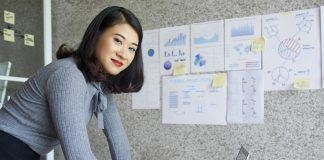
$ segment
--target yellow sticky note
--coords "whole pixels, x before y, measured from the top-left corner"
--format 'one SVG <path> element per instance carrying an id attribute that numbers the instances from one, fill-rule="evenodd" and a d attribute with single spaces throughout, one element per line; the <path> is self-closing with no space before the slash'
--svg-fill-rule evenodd
<path id="1" fill-rule="evenodd" d="M 15 24 L 15 13 L 8 11 L 4 10 L 4 22 L 11 24 Z"/>
<path id="2" fill-rule="evenodd" d="M 310 79 L 306 78 L 301 78 L 297 79 L 294 79 L 294 88 L 297 89 L 309 89 L 310 87 Z"/>
<path id="3" fill-rule="evenodd" d="M 24 44 L 27 46 L 34 46 L 34 35 L 29 34 L 25 34 L 24 37 Z"/>
<path id="4" fill-rule="evenodd" d="M 280 15 L 285 16 L 292 16 L 293 14 L 293 12 L 291 11 L 287 11 L 289 12 L 283 12 L 279 13 Z"/>
<path id="5" fill-rule="evenodd" d="M 7 29 L 3 29 L 4 39 L 6 41 L 15 42 L 14 31 L 15 30 Z"/>
<path id="6" fill-rule="evenodd" d="M 218 73 L 220 74 L 215 74 L 213 78 L 212 87 L 222 87 L 226 85 L 227 79 L 227 74 L 225 73 Z"/>
<path id="7" fill-rule="evenodd" d="M 254 52 L 254 53 L 263 51 L 265 48 L 265 41 L 264 37 L 256 37 L 252 39 L 251 51 Z"/>
<path id="8" fill-rule="evenodd" d="M 185 64 L 183 63 L 176 63 L 173 70 L 173 75 L 181 75 L 185 74 Z"/>

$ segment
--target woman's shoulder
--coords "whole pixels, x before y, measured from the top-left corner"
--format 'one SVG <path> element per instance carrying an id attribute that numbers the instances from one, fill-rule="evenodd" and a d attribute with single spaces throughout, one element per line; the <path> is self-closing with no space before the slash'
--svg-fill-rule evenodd
<path id="1" fill-rule="evenodd" d="M 67 88 L 74 88 L 76 87 L 80 89 L 78 90 L 86 90 L 87 86 L 87 83 L 85 78 L 83 74 L 79 69 L 73 57 L 67 57 L 69 58 L 60 59 L 54 62 L 50 65 L 48 67 L 50 72 L 51 72 L 48 76 L 47 82 L 46 83 L 51 86 L 54 85 L 54 86 L 58 85 L 65 86 L 67 90 Z"/>
<path id="2" fill-rule="evenodd" d="M 76 79 L 79 81 L 84 83 L 85 81 L 85 77 L 84 77 L 82 72 L 79 69 L 76 63 L 76 61 L 74 57 L 68 57 L 62 59 L 56 60 L 45 66 L 34 74 L 35 75 L 31 77 L 33 78 L 37 78 L 35 79 L 39 81 L 45 80 L 46 82 L 50 77 L 57 79 L 57 78 L 64 79 Z"/>
<path id="3" fill-rule="evenodd" d="M 52 72 L 52 73 L 58 70 L 64 70 L 73 72 L 71 74 L 79 72 L 82 72 L 78 69 L 77 64 L 75 58 L 71 56 L 72 57 L 69 57 L 57 60 L 54 61 L 44 67 L 43 70 L 46 70 Z"/>
<path id="4" fill-rule="evenodd" d="M 52 62 L 52 66 L 49 66 L 49 68 L 53 68 L 52 73 L 57 72 L 57 74 L 63 73 L 67 76 L 72 77 L 84 78 L 82 73 L 80 69 L 78 68 L 77 63 L 75 58 L 71 56 L 72 57 L 69 57 L 57 60 L 54 62 Z"/>
<path id="5" fill-rule="evenodd" d="M 73 67 L 71 68 L 77 67 L 76 60 L 72 55 L 71 57 L 69 57 L 61 59 L 56 60 L 52 62 L 46 66 L 45 67 L 63 68 L 66 67 L 66 68 L 70 68 Z"/>

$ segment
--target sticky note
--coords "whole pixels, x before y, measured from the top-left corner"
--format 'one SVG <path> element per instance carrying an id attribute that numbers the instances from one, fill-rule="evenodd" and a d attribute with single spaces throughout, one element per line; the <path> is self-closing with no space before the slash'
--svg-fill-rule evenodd
<path id="1" fill-rule="evenodd" d="M 265 48 L 265 41 L 264 37 L 256 37 L 252 39 L 251 51 L 254 52 L 254 53 L 263 51 Z"/>
<path id="2" fill-rule="evenodd" d="M 185 64 L 183 63 L 176 63 L 173 70 L 173 75 L 181 75 L 185 74 Z"/>
<path id="3" fill-rule="evenodd" d="M 299 79 L 294 79 L 294 88 L 297 89 L 309 89 L 310 87 L 310 79 L 308 78 L 297 78 Z"/>
<path id="4" fill-rule="evenodd" d="M 291 11 L 287 11 L 289 12 L 283 12 L 279 13 L 280 15 L 285 16 L 292 16 L 293 14 L 293 12 Z"/>
<path id="5" fill-rule="evenodd" d="M 28 34 L 24 34 L 24 44 L 27 46 L 34 46 L 35 42 L 34 44 L 34 35 Z"/>
<path id="6" fill-rule="evenodd" d="M 4 22 L 7 23 L 11 24 L 15 24 L 15 13 L 8 11 L 4 10 Z"/>
<path id="7" fill-rule="evenodd" d="M 14 42 L 15 42 L 14 31 L 15 30 L 7 29 L 3 29 L 4 39 L 5 41 Z"/>
<path id="8" fill-rule="evenodd" d="M 227 79 L 227 74 L 225 73 L 217 73 L 219 74 L 215 74 L 213 78 L 212 87 L 216 88 L 217 87 L 222 87 L 226 85 Z"/>

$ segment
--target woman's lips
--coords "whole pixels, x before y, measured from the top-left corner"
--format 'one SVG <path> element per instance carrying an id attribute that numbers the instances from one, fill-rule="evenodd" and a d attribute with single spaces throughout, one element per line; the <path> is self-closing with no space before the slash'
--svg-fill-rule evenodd
<path id="1" fill-rule="evenodd" d="M 123 63 L 117 60 L 113 59 L 111 59 L 114 64 L 119 67 L 120 67 L 124 64 Z"/>

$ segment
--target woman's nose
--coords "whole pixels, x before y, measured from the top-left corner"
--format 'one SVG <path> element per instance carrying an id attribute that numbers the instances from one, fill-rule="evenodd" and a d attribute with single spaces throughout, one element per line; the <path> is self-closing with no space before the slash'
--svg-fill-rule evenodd
<path id="1" fill-rule="evenodd" d="M 121 48 L 117 53 L 118 56 L 124 59 L 126 58 L 126 49 L 124 49 L 128 47 L 121 47 Z"/>

